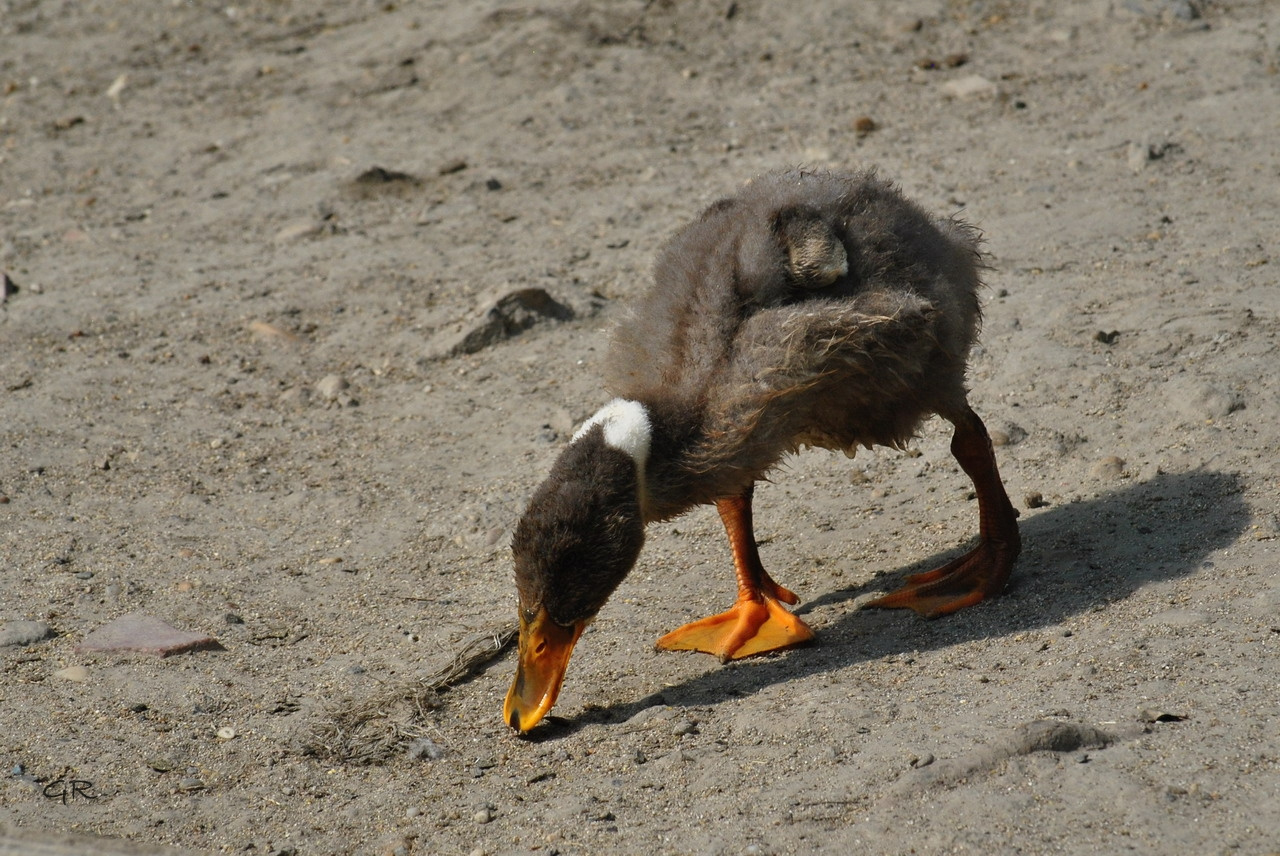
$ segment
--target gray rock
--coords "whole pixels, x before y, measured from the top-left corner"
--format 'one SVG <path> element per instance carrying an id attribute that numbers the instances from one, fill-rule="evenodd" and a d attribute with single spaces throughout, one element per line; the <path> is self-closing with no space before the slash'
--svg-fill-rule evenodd
<path id="1" fill-rule="evenodd" d="M 567 321 L 574 316 L 573 309 L 557 301 L 542 288 L 524 288 L 503 295 L 483 306 L 476 315 L 435 337 L 428 348 L 428 358 L 439 359 L 478 352 L 499 342 L 514 337 L 538 324 L 550 321 Z"/>
<path id="2" fill-rule="evenodd" d="M 4 623 L 0 628 L 0 648 L 14 646 L 25 646 L 45 640 L 53 635 L 53 628 L 43 621 L 17 620 Z"/>

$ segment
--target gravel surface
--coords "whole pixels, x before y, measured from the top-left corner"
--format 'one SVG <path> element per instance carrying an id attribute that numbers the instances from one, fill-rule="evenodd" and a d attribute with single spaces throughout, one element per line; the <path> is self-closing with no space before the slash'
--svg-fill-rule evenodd
<path id="1" fill-rule="evenodd" d="M 363 0 L 126 3 L 0 0 L 0 834 L 102 836 L 213 853 L 296 854 L 1274 853 L 1280 850 L 1280 362 L 1280 204 L 1280 26 L 1275 3 L 1159 0 L 843 2 L 370 2 Z M 762 559 L 819 635 L 815 646 L 723 666 L 708 656 L 655 653 L 659 635 L 732 602 L 732 566 L 717 516 L 709 507 L 652 529 L 640 563 L 580 642 L 553 717 L 522 740 L 501 722 L 515 612 L 508 539 L 524 503 L 576 426 L 608 398 L 599 378 L 608 327 L 646 286 L 655 252 L 677 226 L 757 173 L 793 164 L 848 170 L 873 165 L 929 210 L 962 216 L 983 230 L 990 259 L 983 340 L 971 364 L 972 403 L 991 429 L 1008 491 L 1022 511 L 1023 553 L 1005 597 L 936 621 L 859 605 L 969 546 L 978 526 L 971 486 L 949 454 L 946 424 L 931 420 L 909 451 L 794 456 L 755 496 Z M 135 612 L 221 645 L 166 657 L 78 648 L 93 633 Z"/>

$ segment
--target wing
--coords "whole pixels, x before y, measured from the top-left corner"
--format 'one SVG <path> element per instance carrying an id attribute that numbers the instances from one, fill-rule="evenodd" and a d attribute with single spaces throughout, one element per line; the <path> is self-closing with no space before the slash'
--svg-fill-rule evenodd
<path id="1" fill-rule="evenodd" d="M 814 300 L 762 310 L 746 321 L 736 338 L 732 363 L 709 404 L 699 468 L 733 465 L 748 469 L 765 469 L 783 454 L 809 444 L 853 453 L 858 445 L 903 445 L 923 418 L 936 410 L 936 387 L 954 387 L 955 381 L 932 376 L 950 362 L 936 338 L 937 309 L 922 297 L 910 293 L 880 292 L 842 300 Z"/>

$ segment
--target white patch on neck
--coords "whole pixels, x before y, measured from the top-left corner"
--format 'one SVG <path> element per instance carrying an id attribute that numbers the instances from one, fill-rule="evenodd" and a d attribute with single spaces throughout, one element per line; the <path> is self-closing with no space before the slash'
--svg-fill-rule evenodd
<path id="1" fill-rule="evenodd" d="M 641 403 L 618 398 L 608 403 L 581 426 L 570 441 L 576 442 L 597 425 L 602 425 L 606 445 L 627 453 L 633 459 L 639 471 L 643 473 L 650 450 L 652 431 L 650 420 L 645 408 Z"/>

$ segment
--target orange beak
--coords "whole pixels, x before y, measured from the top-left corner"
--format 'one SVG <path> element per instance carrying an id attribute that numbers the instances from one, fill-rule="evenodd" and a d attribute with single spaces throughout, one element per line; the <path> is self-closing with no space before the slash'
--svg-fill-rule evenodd
<path id="1" fill-rule="evenodd" d="M 518 649 L 519 659 L 515 679 L 505 701 L 503 713 L 504 721 L 521 733 L 529 731 L 542 719 L 555 703 L 562 685 L 573 648 L 585 628 L 586 621 L 580 621 L 569 627 L 563 627 L 552 621 L 544 606 L 530 621 L 521 616 Z"/>

